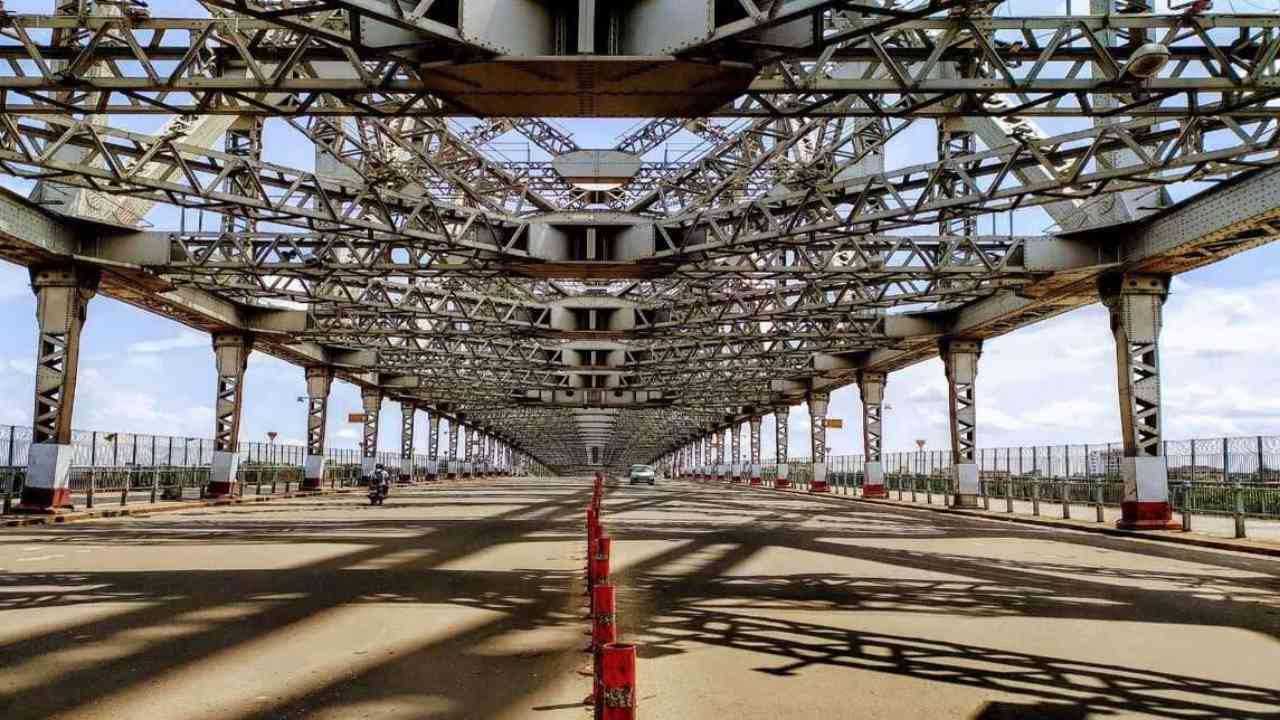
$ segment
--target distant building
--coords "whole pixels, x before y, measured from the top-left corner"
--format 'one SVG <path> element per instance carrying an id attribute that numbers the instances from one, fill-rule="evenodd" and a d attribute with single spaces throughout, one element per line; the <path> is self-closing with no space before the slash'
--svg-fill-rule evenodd
<path id="1" fill-rule="evenodd" d="M 1118 479 L 1121 474 L 1121 463 L 1123 456 L 1123 449 L 1115 446 L 1111 448 L 1089 452 L 1087 456 L 1087 471 L 1089 477 L 1094 478 Z"/>

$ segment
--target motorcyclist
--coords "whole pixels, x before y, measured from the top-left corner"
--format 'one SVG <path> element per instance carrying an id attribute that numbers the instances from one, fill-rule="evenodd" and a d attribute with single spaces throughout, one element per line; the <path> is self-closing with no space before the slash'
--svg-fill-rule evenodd
<path id="1" fill-rule="evenodd" d="M 377 464 L 373 476 L 373 482 L 375 491 L 383 497 L 389 496 L 390 486 L 390 476 L 383 464 Z"/>

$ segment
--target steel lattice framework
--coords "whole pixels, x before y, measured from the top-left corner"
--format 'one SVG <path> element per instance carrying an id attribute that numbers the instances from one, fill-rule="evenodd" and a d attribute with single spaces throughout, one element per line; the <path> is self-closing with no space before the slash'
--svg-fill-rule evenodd
<path id="1" fill-rule="evenodd" d="M 41 244 L 10 232 L 2 256 L 35 267 L 62 257 L 101 274 L 96 290 L 218 334 L 229 371 L 219 378 L 219 423 L 231 433 L 240 411 L 236 373 L 250 347 L 305 366 L 312 381 L 310 443 L 322 447 L 323 400 L 334 377 L 485 430 L 559 469 L 650 461 L 716 430 L 761 417 L 859 380 L 876 409 L 867 442 L 879 452 L 879 406 L 884 374 L 958 343 L 973 342 L 1096 300 L 1098 277 L 1115 272 L 1177 273 L 1272 239 L 1274 218 L 1263 213 L 1174 245 L 1132 239 L 1184 206 L 1270 170 L 1280 159 L 1280 16 L 1180 12 L 1158 16 L 1141 2 L 1093 6 L 1087 15 L 1018 17 L 996 14 L 1001 3 L 948 0 L 721 0 L 633 3 L 509 3 L 510 23 L 493 23 L 497 3 L 474 0 L 205 1 L 206 18 L 157 18 L 131 2 L 61 0 L 52 15 L 0 14 L 0 171 L 38 184 L 33 199 L 71 223 L 68 237 Z M 609 148 L 586 148 L 558 117 L 639 117 Z M 156 203 L 220 217 L 214 228 L 147 229 L 141 221 Z M 314 145 L 314 163 L 284 164 L 264 158 L 264 129 Z M 159 131 L 143 129 L 154 114 L 171 118 Z"/>

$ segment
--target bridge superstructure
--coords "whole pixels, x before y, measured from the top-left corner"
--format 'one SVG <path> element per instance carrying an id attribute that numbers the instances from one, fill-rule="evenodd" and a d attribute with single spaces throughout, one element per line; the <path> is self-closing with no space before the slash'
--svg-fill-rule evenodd
<path id="1" fill-rule="evenodd" d="M 0 170 L 36 184 L 30 197 L 0 197 L 0 256 L 31 268 L 40 321 L 34 448 L 22 508 L 44 512 L 64 504 L 79 337 L 91 296 L 105 294 L 210 333 L 218 367 L 212 495 L 232 493 L 247 355 L 259 350 L 302 367 L 308 383 L 308 478 L 323 476 L 326 400 L 334 379 L 359 385 L 365 405 L 364 454 L 373 461 L 382 399 L 399 401 L 410 450 L 416 412 L 449 422 L 449 446 L 431 456 L 516 466 L 531 459 L 561 471 L 655 461 L 677 472 L 725 464 L 726 430 L 739 473 L 759 472 L 761 416 L 778 414 L 779 473 L 786 477 L 786 413 L 808 403 L 815 489 L 824 487 L 826 406 L 831 391 L 856 383 L 863 398 L 867 493 L 881 487 L 882 392 L 891 372 L 940 354 L 949 384 L 955 504 L 977 502 L 978 376 L 983 340 L 1099 300 L 1108 305 L 1117 347 L 1128 527 L 1162 527 L 1168 523 L 1167 469 L 1161 455 L 1159 344 L 1162 305 L 1172 276 L 1273 240 L 1279 227 L 1280 15 L 1210 13 L 1202 1 L 1163 15 L 1141 1 L 1091 2 L 1087 15 L 1008 17 L 998 1 L 658 0 L 558 3 L 535 0 L 204 0 L 208 18 L 161 18 L 129 0 L 59 0 L 51 15 L 0 15 Z M 569 128 L 546 117 L 639 117 L 610 147 L 581 147 Z M 262 157 L 266 122 L 315 145 L 315 162 L 289 166 Z M 218 215 L 215 228 L 149 229 L 144 220 L 157 204 Z M 512 161 L 493 146 L 516 133 L 539 155 Z M 692 134 L 701 144 L 674 163 L 658 152 L 665 142 Z M 746 455 L 738 450 L 741 426 L 751 427 Z"/>

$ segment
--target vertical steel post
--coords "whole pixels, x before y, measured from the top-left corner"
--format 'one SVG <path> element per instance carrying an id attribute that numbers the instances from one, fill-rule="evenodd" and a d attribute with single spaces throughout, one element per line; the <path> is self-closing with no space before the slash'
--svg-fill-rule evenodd
<path id="1" fill-rule="evenodd" d="M 159 482 L 159 467 L 157 463 L 156 442 L 156 436 L 151 435 L 151 445 L 152 479 L 150 497 L 150 503 L 154 504 L 158 500 Z"/>
<path id="2" fill-rule="evenodd" d="M 1246 533 L 1243 486 L 1241 481 L 1237 480 L 1232 483 L 1233 514 L 1235 538 L 1246 538 Z"/>
<path id="3" fill-rule="evenodd" d="M 30 270 L 31 286 L 35 293 L 38 336 L 34 392 L 33 433 L 28 455 L 26 476 L 15 512 L 50 514 L 71 509 L 70 474 L 74 452 L 71 426 L 77 382 L 80 341 L 89 303 L 96 293 L 99 281 L 97 271 L 69 265 L 55 268 L 34 268 Z"/>
<path id="4" fill-rule="evenodd" d="M 977 446 L 976 435 L 976 377 L 982 350 L 982 342 L 944 338 L 938 344 L 944 363 L 948 385 L 952 466 L 952 480 L 953 507 L 964 508 L 976 507 L 979 477 L 975 456 Z"/>
<path id="5" fill-rule="evenodd" d="M 1117 527 L 1133 530 L 1178 529 L 1180 525 L 1172 520 L 1172 509 L 1169 502 L 1167 451 L 1162 436 L 1159 348 L 1163 305 L 1168 294 L 1169 280 L 1168 276 L 1148 274 L 1106 275 L 1099 283 L 1099 293 L 1108 309 L 1115 346 L 1124 455 L 1121 466 L 1124 488 L 1121 518 Z"/>
<path id="6" fill-rule="evenodd" d="M 1070 468 L 1069 445 L 1064 445 L 1064 476 L 1061 488 L 1061 495 L 1063 519 L 1070 519 L 1070 485 L 1071 477 Z"/>
<path id="7" fill-rule="evenodd" d="M 334 376 L 334 368 L 327 366 L 310 366 L 305 369 L 305 377 L 307 388 L 307 442 L 302 483 L 299 490 L 311 491 L 320 490 L 326 471 L 326 438 L 328 417 L 327 413 L 328 401 Z"/>
<path id="8" fill-rule="evenodd" d="M 1014 490 L 1012 466 L 1012 448 L 1006 448 L 1006 513 L 1013 513 L 1014 509 L 1014 505 L 1013 498 Z M 1021 465 L 1021 450 L 1019 450 L 1019 465 Z"/>
<path id="9" fill-rule="evenodd" d="M 863 371 L 859 371 L 857 379 L 863 410 L 864 476 L 862 496 L 866 498 L 887 498 L 887 493 L 884 486 L 884 473 L 882 456 L 884 391 L 887 381 L 887 374 Z"/>
<path id="10" fill-rule="evenodd" d="M 361 448 L 361 475 L 363 481 L 371 477 L 376 470 L 380 411 L 383 398 L 380 387 L 362 388 L 361 395 L 364 418 L 362 429 Z"/>
<path id="11" fill-rule="evenodd" d="M 790 406 L 786 404 L 779 404 L 774 406 L 775 426 L 776 463 L 775 488 L 787 488 L 791 486 L 789 475 L 789 430 L 788 426 Z"/>
<path id="12" fill-rule="evenodd" d="M 7 479 L 3 501 L 3 514 L 8 514 L 11 512 L 14 489 L 16 482 L 16 469 L 14 465 L 15 426 L 10 425 L 8 441 Z"/>
<path id="13" fill-rule="evenodd" d="M 1192 490 L 1192 485 L 1190 481 L 1184 479 L 1181 484 L 1182 494 L 1182 532 L 1189 532 L 1192 528 L 1192 520 L 1191 516 L 1192 510 L 1191 506 Z"/>
<path id="14" fill-rule="evenodd" d="M 245 372 L 254 341 L 252 335 L 237 333 L 222 333 L 213 335 L 213 343 L 217 372 L 217 385 L 215 407 L 215 431 L 209 483 L 205 491 L 206 495 L 214 499 L 237 495 L 239 462 L 239 434 L 243 401 Z"/>
<path id="15" fill-rule="evenodd" d="M 825 391 L 810 391 L 807 396 L 810 419 L 812 464 L 812 477 L 809 492 L 818 494 L 831 492 L 827 480 L 827 459 L 826 420 L 829 403 L 829 393 Z"/>
<path id="16" fill-rule="evenodd" d="M 98 431 L 91 431 L 90 463 L 90 467 L 88 480 L 86 490 L 86 507 L 91 510 L 94 506 L 94 500 L 96 481 L 96 455 L 98 435 Z"/>

